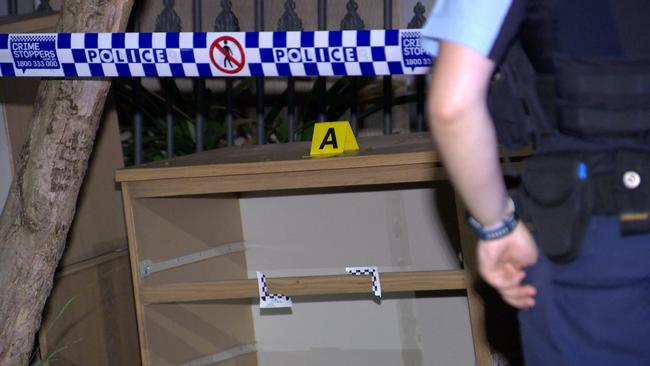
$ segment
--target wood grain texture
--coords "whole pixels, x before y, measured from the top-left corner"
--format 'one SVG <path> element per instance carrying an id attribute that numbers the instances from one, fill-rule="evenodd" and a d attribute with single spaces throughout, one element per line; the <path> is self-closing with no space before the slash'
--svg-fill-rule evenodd
<path id="1" fill-rule="evenodd" d="M 166 179 L 233 176 L 242 175 L 347 169 L 355 169 L 367 167 L 398 166 L 417 164 L 441 165 L 441 161 L 436 153 L 429 134 L 424 132 L 401 135 L 375 136 L 358 139 L 360 148 L 358 152 L 336 157 L 322 158 L 309 158 L 310 142 L 303 142 L 255 146 L 223 148 L 119 170 L 115 174 L 117 182 L 134 181 L 148 181 Z M 515 162 L 529 154 L 529 149 L 523 149 L 509 155 Z"/>
<path id="2" fill-rule="evenodd" d="M 45 304 L 44 323 L 39 332 L 40 357 L 45 358 L 48 352 L 64 348 L 55 358 L 67 364 L 91 364 L 100 365 L 119 364 L 138 365 L 139 361 L 131 279 L 128 272 L 127 243 L 120 194 L 112 180 L 115 169 L 123 167 L 123 162 L 117 116 L 114 106 L 108 104 L 105 109 L 90 160 L 87 174 L 79 195 L 75 218 L 69 231 L 65 249 L 57 270 L 51 295 Z M 17 164 L 22 146 L 28 136 L 28 121 L 32 114 L 40 78 L 0 78 L 0 93 L 4 106 L 6 126 L 9 133 L 12 160 Z M 0 33 L 50 33 L 55 32 L 60 13 L 44 15 L 20 16 L 12 22 L 0 25 Z M 63 302 L 74 298 L 73 303 L 59 319 L 52 321 Z M 120 270 L 113 268 L 115 260 L 120 261 Z"/>
<path id="3" fill-rule="evenodd" d="M 220 149 L 118 171 L 115 176 L 130 193 L 125 199 L 132 200 L 125 207 L 144 207 L 151 200 L 183 200 L 188 196 L 206 200 L 228 194 L 247 192 L 299 192 L 311 189 L 345 187 L 355 189 L 376 185 L 402 185 L 447 180 L 447 176 L 427 133 L 361 138 L 359 142 L 361 149 L 357 154 L 328 158 L 313 159 L 305 156 L 309 150 L 309 142 Z M 199 304 L 221 304 L 225 301 L 245 301 L 259 296 L 257 279 L 242 279 L 246 275 L 230 280 L 196 282 L 166 277 L 164 281 L 134 279 L 139 305 L 139 317 L 147 317 L 156 307 Z M 482 335 L 483 331 L 481 303 L 471 287 L 471 270 L 381 273 L 381 280 L 383 292 L 399 292 L 453 290 L 468 290 L 476 358 L 482 366 L 490 359 L 489 349 Z M 294 296 L 371 293 L 371 278 L 363 276 L 340 275 L 302 277 L 268 278 L 269 292 Z M 143 238 L 151 236 L 149 231 L 155 231 L 161 225 L 149 225 L 145 227 L 131 227 L 129 238 L 133 257 L 142 254 Z M 510 155 L 515 165 L 527 152 L 523 150 Z M 160 217 L 172 222 L 173 215 L 158 210 Z M 463 251 L 472 249 L 464 236 Z M 162 352 L 142 346 L 143 352 Z M 180 225 L 175 224 L 170 230 L 185 230 Z M 127 218 L 128 225 L 137 225 L 138 219 L 130 222 Z M 155 241 L 145 245 L 153 249 Z M 464 253 L 470 260 L 473 253 Z M 141 259 L 131 261 L 135 265 Z"/>
<path id="4" fill-rule="evenodd" d="M 44 315 L 43 327 L 39 335 L 42 356 L 60 350 L 52 364 L 108 366 L 115 365 L 139 365 L 138 346 L 138 336 L 133 324 L 136 320 L 133 309 L 132 292 L 129 269 L 128 252 L 122 251 L 93 259 L 85 263 L 73 265 L 57 273 L 56 284 L 48 301 Z"/>
<path id="5" fill-rule="evenodd" d="M 148 340 L 144 320 L 144 307 L 142 299 L 141 280 L 139 269 L 139 260 L 140 262 L 138 239 L 136 234 L 133 203 L 133 199 L 130 194 L 128 184 L 122 184 L 122 193 L 124 213 L 127 231 L 129 254 L 131 273 L 132 285 L 134 293 L 134 300 L 140 348 L 140 358 L 142 365 L 146 366 L 150 365 L 150 356 L 148 348 Z"/>
<path id="6" fill-rule="evenodd" d="M 116 181 L 131 181 L 222 176 L 305 171 L 318 171 L 326 169 L 334 169 L 357 168 L 373 166 L 386 166 L 436 162 L 437 158 L 433 152 L 429 134 L 417 133 L 419 134 L 370 137 L 359 140 L 360 152 L 343 156 L 326 158 L 309 158 L 309 142 L 303 142 L 287 144 L 254 146 L 241 148 L 224 148 L 139 166 L 116 171 Z"/>
<path id="7" fill-rule="evenodd" d="M 127 223 L 130 241 L 133 245 L 131 251 L 134 287 L 139 289 L 136 293 L 141 343 L 142 364 L 147 365 L 175 365 L 242 345 L 256 343 L 250 304 L 231 303 L 209 304 L 196 303 L 148 305 L 141 300 L 142 289 L 148 286 L 178 282 L 203 281 L 231 278 L 247 278 L 246 260 L 243 251 L 211 258 L 195 263 L 152 274 L 144 278 L 140 277 L 137 265 L 144 259 L 159 261 L 189 254 L 225 243 L 243 240 L 240 214 L 239 199 L 233 194 L 196 197 L 182 197 L 142 199 L 134 199 L 130 193 L 131 183 L 126 183 L 124 208 L 128 210 Z M 247 365 L 256 365 L 250 361 L 257 359 L 248 357 Z"/>
<path id="8" fill-rule="evenodd" d="M 474 348 L 477 366 L 489 366 L 493 365 L 490 347 L 487 338 L 485 326 L 485 313 L 483 300 L 477 292 L 476 287 L 477 283 L 481 281 L 478 272 L 478 265 L 476 255 L 476 246 L 477 240 L 472 230 L 467 223 L 465 218 L 466 212 L 465 208 L 460 197 L 456 194 L 456 206 L 461 248 L 463 255 L 463 261 L 467 278 L 467 295 Z"/>
<path id="9" fill-rule="evenodd" d="M 110 84 L 109 80 L 49 80 L 41 83 L 30 123 L 28 139 L 21 151 L 21 157 L 0 222 L 0 290 L 4 294 L 0 299 L 0 365 L 21 365 L 26 363 L 32 350 L 34 334 L 40 325 L 43 307 L 52 287 L 53 274 L 61 256 L 75 211 L 77 197 L 86 169 Z M 125 30 L 133 0 L 118 0 L 110 2 L 99 0 L 70 0 L 66 2 L 57 27 L 57 32 L 116 32 Z"/>
<path id="10" fill-rule="evenodd" d="M 364 167 L 353 169 L 328 169 L 317 171 L 307 171 L 238 175 L 221 177 L 183 178 L 130 182 L 133 196 L 138 198 L 151 197 L 166 197 L 182 195 L 193 195 L 236 192 L 244 192 L 335 187 L 346 187 L 389 184 L 394 183 L 409 183 L 428 182 L 447 178 L 444 169 L 426 163 L 424 164 L 404 165 L 373 167 Z"/>
<path id="11" fill-rule="evenodd" d="M 112 180 L 115 169 L 123 168 L 123 163 L 117 113 L 112 103 L 108 102 L 100 123 L 95 144 L 88 165 L 88 170 L 79 194 L 74 220 L 69 232 L 65 250 L 59 266 L 67 266 L 126 247 L 123 212 L 118 188 Z M 12 161 L 15 173 L 20 157 L 20 151 L 28 136 L 28 124 L 23 122 L 31 117 L 40 80 L 36 78 L 0 78 L 0 98 L 3 100 L 6 124 L 11 150 Z M 99 221 L 103 225 L 96 225 Z"/>
<path id="12" fill-rule="evenodd" d="M 253 298 L 259 297 L 257 279 L 223 281 L 167 284 L 169 285 L 142 286 L 142 301 L 146 303 L 164 303 Z M 267 278 L 267 285 L 270 293 L 279 293 L 292 296 L 342 294 L 365 293 L 372 293 L 370 276 L 347 275 L 271 278 Z M 458 270 L 449 271 L 432 271 L 380 273 L 382 292 L 401 292 L 443 290 L 462 290 L 466 289 L 465 272 Z"/>

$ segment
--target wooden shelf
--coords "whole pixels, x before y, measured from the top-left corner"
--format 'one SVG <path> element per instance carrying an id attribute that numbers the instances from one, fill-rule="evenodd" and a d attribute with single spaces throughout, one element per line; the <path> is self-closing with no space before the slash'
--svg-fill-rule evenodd
<path id="1" fill-rule="evenodd" d="M 115 173 L 116 181 L 129 184 L 132 197 L 136 198 L 221 193 L 263 191 L 331 187 L 342 187 L 399 183 L 415 183 L 447 180 L 447 176 L 433 147 L 429 133 L 414 133 L 405 135 L 376 136 L 359 139 L 360 150 L 356 154 L 329 158 L 310 158 L 304 155 L 309 151 L 309 142 L 255 146 L 243 148 L 224 148 L 119 170 Z M 521 158 L 528 155 L 527 149 L 509 155 L 516 167 Z"/>
<path id="2" fill-rule="evenodd" d="M 143 365 L 156 364 L 159 356 L 173 364 L 240 345 L 255 343 L 254 321 L 247 302 L 215 301 L 259 298 L 258 279 L 247 279 L 251 268 L 245 253 L 234 253 L 141 278 L 138 267 L 141 260 L 165 261 L 203 250 L 217 240 L 224 243 L 245 240 L 242 227 L 240 204 L 243 192 L 259 192 L 261 196 L 308 195 L 352 190 L 370 191 L 375 190 L 407 189 L 438 181 L 447 181 L 446 173 L 427 133 L 359 138 L 360 149 L 356 154 L 326 158 L 308 158 L 309 142 L 219 149 L 116 171 L 115 178 L 122 186 L 130 252 Z M 457 270 L 380 273 L 382 292 L 444 291 L 449 290 L 466 291 L 477 364 L 483 366 L 491 363 L 489 348 L 483 336 L 482 304 L 474 289 L 474 240 L 463 225 L 464 210 L 458 204 L 452 216 L 460 223 L 461 249 L 466 268 Z M 267 278 L 268 292 L 290 296 L 353 294 L 372 294 L 372 277 L 342 274 L 297 277 Z M 196 332 L 185 335 L 194 338 L 205 348 L 199 349 L 168 344 L 169 337 L 186 332 L 189 328 Z M 527 152 L 523 150 L 509 155 L 515 167 Z M 258 365 L 252 355 L 245 365 Z M 194 319 L 201 327 L 188 324 Z M 223 334 L 223 338 L 215 338 L 214 333 Z M 184 243 L 181 247 L 171 243 Z"/>
<path id="3" fill-rule="evenodd" d="M 212 150 L 201 153 L 143 165 L 116 171 L 117 182 L 146 181 L 164 179 L 211 177 L 307 171 L 317 171 L 336 169 L 351 169 L 355 168 L 425 163 L 433 163 L 439 161 L 433 150 L 429 133 L 417 133 L 406 135 L 378 136 L 359 139 L 360 150 L 356 153 L 344 156 L 324 158 L 310 158 L 308 155 L 310 148 L 309 142 L 302 142 L 287 144 L 265 145 L 242 148 L 235 147 Z"/>
<path id="4" fill-rule="evenodd" d="M 209 282 L 181 283 L 176 284 L 141 286 L 142 298 L 144 303 L 178 303 L 199 301 L 255 298 L 259 298 L 258 285 L 255 279 Z M 292 296 L 371 293 L 371 276 L 356 276 L 347 274 L 340 275 L 297 277 L 267 278 L 267 284 L 270 292 Z M 396 272 L 380 273 L 382 292 L 401 292 L 447 290 L 466 290 L 465 272 L 461 270 L 442 271 Z"/>
<path id="5" fill-rule="evenodd" d="M 415 165 L 429 165 L 437 167 L 441 166 L 440 160 L 434 149 L 429 132 L 400 135 L 376 136 L 359 138 L 360 151 L 343 156 L 324 158 L 310 158 L 308 154 L 310 149 L 310 142 L 299 142 L 295 143 L 223 148 L 176 158 L 159 162 L 150 163 L 116 171 L 116 182 L 130 182 L 247 175 L 301 172 L 318 172 L 334 170 Z M 509 155 L 515 162 L 530 154 L 530 149 L 523 149 Z"/>

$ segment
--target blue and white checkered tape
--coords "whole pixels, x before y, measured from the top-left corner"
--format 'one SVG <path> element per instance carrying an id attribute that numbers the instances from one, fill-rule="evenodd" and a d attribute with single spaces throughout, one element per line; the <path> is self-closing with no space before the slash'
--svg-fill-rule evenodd
<path id="1" fill-rule="evenodd" d="M 321 76 L 354 75 L 361 76 L 415 74 L 426 74 L 432 62 L 431 57 L 420 46 L 420 30 L 361 30 L 355 31 L 257 32 L 213 33 L 80 33 L 40 34 L 0 34 L 0 76 L 5 77 L 227 77 L 253 76 Z"/>

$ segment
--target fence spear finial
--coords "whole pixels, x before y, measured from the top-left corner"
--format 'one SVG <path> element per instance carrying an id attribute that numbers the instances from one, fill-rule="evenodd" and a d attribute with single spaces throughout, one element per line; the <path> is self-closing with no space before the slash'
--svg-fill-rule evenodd
<path id="1" fill-rule="evenodd" d="M 155 32 L 180 32 L 182 29 L 182 22 L 180 16 L 176 12 L 174 8 L 175 2 L 174 0 L 163 0 L 164 8 L 162 12 L 156 17 Z"/>

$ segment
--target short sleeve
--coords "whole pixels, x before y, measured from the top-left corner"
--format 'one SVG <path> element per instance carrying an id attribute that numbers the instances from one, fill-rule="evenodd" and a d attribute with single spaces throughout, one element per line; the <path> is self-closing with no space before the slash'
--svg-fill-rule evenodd
<path id="1" fill-rule="evenodd" d="M 433 55 L 437 54 L 438 40 L 444 40 L 459 43 L 475 50 L 485 56 L 495 60 L 499 60 L 516 35 L 521 24 L 525 18 L 526 0 L 436 0 L 434 7 L 430 13 L 422 30 L 421 46 L 429 53 Z"/>

